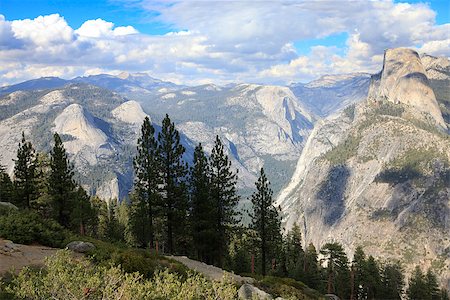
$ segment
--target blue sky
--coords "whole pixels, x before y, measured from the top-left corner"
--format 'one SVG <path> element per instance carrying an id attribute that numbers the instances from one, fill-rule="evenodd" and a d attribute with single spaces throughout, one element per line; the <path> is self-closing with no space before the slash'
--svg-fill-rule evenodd
<path id="1" fill-rule="evenodd" d="M 115 74 L 121 71 L 147 72 L 156 77 L 184 84 L 243 82 L 254 82 L 284 84 L 293 81 L 308 81 L 329 73 L 372 72 L 380 69 L 383 49 L 395 47 L 412 47 L 419 51 L 444 56 L 450 56 L 450 1 L 346 1 L 194 1 L 114 0 L 80 1 L 0 0 L 0 86 L 40 76 L 58 76 L 66 78 L 101 73 Z"/>

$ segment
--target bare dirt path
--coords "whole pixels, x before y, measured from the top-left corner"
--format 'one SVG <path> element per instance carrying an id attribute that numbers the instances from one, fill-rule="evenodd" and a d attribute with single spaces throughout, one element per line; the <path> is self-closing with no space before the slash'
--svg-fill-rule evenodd
<path id="1" fill-rule="evenodd" d="M 8 240 L 0 239 L 0 277 L 4 274 L 13 270 L 17 273 L 25 266 L 42 266 L 44 262 L 45 257 L 50 256 L 56 253 L 59 249 L 52 248 L 44 246 L 36 245 L 27 245 L 15 244 Z"/>
<path id="2" fill-rule="evenodd" d="M 165 256 L 168 258 L 178 261 L 184 265 L 188 268 L 196 271 L 202 274 L 206 277 L 212 280 L 221 280 L 225 274 L 230 277 L 235 281 L 241 283 L 254 283 L 254 278 L 240 276 L 223 270 L 223 269 L 197 261 L 190 259 L 185 256 Z"/>

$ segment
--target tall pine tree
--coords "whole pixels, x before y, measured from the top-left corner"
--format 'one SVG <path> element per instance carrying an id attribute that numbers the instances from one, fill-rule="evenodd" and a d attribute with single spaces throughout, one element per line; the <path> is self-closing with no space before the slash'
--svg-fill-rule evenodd
<path id="1" fill-rule="evenodd" d="M 183 156 L 185 149 L 181 143 L 179 133 L 176 129 L 174 124 L 166 113 L 164 120 L 163 118 L 161 131 L 158 135 L 158 145 L 159 157 L 161 162 L 160 167 L 162 182 L 161 194 L 162 198 L 162 211 L 165 218 L 167 239 L 166 242 L 168 253 L 173 254 L 177 250 L 187 252 L 187 244 L 186 242 L 187 232 L 183 232 L 187 225 L 187 213 L 188 207 L 187 203 L 186 178 L 188 170 L 187 166 L 183 160 Z M 179 248 L 176 249 L 175 242 L 176 240 Z"/>
<path id="2" fill-rule="evenodd" d="M 270 184 L 264 172 L 264 168 L 261 168 L 258 180 L 255 184 L 257 190 L 252 195 L 251 200 L 253 207 L 253 211 L 250 215 L 251 219 L 251 227 L 257 234 L 257 242 L 260 255 L 261 265 L 261 272 L 263 276 L 266 275 L 266 269 L 268 262 L 275 258 L 275 251 L 277 243 L 280 244 L 281 226 L 281 221 L 277 210 L 273 205 L 273 193 L 270 188 Z"/>
<path id="3" fill-rule="evenodd" d="M 190 205 L 191 209 L 190 213 L 191 227 L 193 239 L 193 243 L 197 259 L 211 264 L 213 254 L 211 244 L 215 244 L 214 223 L 214 215 L 211 209 L 213 205 L 211 200 L 210 191 L 211 184 L 209 175 L 210 173 L 208 160 L 204 152 L 201 144 L 195 147 L 193 164 L 190 170 L 189 184 L 190 200 Z"/>
<path id="4" fill-rule="evenodd" d="M 73 167 L 69 161 L 67 154 L 60 137 L 57 132 L 54 135 L 54 146 L 51 152 L 50 165 L 50 170 L 48 190 L 49 194 L 51 197 L 55 216 L 57 221 L 63 226 L 67 228 L 71 227 L 71 216 L 74 204 L 73 202 L 75 186 L 73 179 L 74 172 L 73 171 Z"/>
<path id="5" fill-rule="evenodd" d="M 14 202 L 14 187 L 10 177 L 6 171 L 5 167 L 1 165 L 0 166 L 0 202 Z"/>
<path id="6" fill-rule="evenodd" d="M 236 207 L 239 201 L 239 197 L 236 190 L 237 176 L 238 175 L 231 170 L 231 162 L 224 150 L 224 147 L 219 137 L 217 136 L 210 156 L 211 180 L 211 195 L 213 207 L 212 208 L 214 214 L 216 235 L 217 242 L 216 247 L 216 262 L 219 266 L 223 266 L 223 261 L 229 240 L 230 231 L 238 222 L 237 218 L 238 214 L 236 210 Z"/>
<path id="7" fill-rule="evenodd" d="M 134 165 L 135 179 L 134 185 L 135 191 L 132 198 L 131 196 L 132 203 L 130 211 L 130 228 L 138 246 L 142 247 L 149 246 L 153 249 L 154 243 L 154 224 L 157 205 L 159 204 L 159 185 L 161 181 L 159 172 L 160 168 L 160 162 L 158 156 L 158 146 L 155 137 L 155 130 L 148 117 L 146 117 L 141 127 L 141 135 L 138 139 L 137 144 L 137 154 L 133 162 Z"/>
<path id="8" fill-rule="evenodd" d="M 327 266 L 327 293 L 332 293 L 337 294 L 341 298 L 349 298 L 351 292 L 350 289 L 350 272 L 348 266 L 348 259 L 342 247 L 339 243 L 334 242 L 332 243 L 327 243 L 321 248 L 320 252 L 323 256 Z"/>
<path id="9" fill-rule="evenodd" d="M 19 145 L 17 153 L 17 159 L 15 160 L 14 173 L 14 184 L 16 193 L 16 200 L 14 201 L 17 206 L 27 208 L 31 208 L 32 201 L 36 198 L 36 153 L 30 141 L 26 141 L 24 132 L 22 132 L 22 139 Z"/>

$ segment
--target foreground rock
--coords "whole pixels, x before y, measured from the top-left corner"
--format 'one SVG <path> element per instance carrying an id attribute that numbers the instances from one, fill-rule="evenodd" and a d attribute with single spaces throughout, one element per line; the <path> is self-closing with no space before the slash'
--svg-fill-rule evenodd
<path id="1" fill-rule="evenodd" d="M 243 284 L 238 291 L 238 295 L 239 299 L 248 299 L 269 300 L 273 299 L 272 295 L 269 294 L 265 292 L 250 284 Z"/>
<path id="2" fill-rule="evenodd" d="M 222 280 L 224 276 L 231 277 L 235 282 L 242 283 L 253 283 L 255 279 L 248 277 L 243 277 L 223 270 L 217 267 L 210 265 L 197 261 L 190 259 L 184 256 L 168 256 L 166 257 L 175 260 L 183 264 L 188 268 L 196 271 L 202 274 L 206 277 L 212 280 Z"/>
<path id="3" fill-rule="evenodd" d="M 92 243 L 88 242 L 78 241 L 73 241 L 66 245 L 66 248 L 72 251 L 79 253 L 85 253 L 91 251 L 95 249 L 95 247 Z"/>

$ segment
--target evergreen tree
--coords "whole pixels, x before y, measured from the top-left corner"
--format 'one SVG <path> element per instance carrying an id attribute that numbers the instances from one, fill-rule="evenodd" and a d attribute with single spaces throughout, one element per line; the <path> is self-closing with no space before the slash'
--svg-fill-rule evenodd
<path id="1" fill-rule="evenodd" d="M 67 154 L 60 137 L 56 132 L 54 135 L 54 146 L 51 152 L 49 184 L 49 195 L 51 196 L 56 219 L 62 226 L 69 228 L 71 224 L 71 220 L 70 220 L 73 208 L 73 193 L 75 189 L 75 185 L 73 179 L 73 167 L 69 162 Z"/>
<path id="2" fill-rule="evenodd" d="M 31 142 L 25 140 L 25 136 L 23 131 L 22 133 L 22 139 L 19 145 L 17 153 L 17 159 L 15 160 L 14 173 L 14 181 L 16 200 L 14 201 L 17 206 L 27 208 L 31 208 L 32 201 L 36 198 L 36 154 Z"/>
<path id="3" fill-rule="evenodd" d="M 399 263 L 395 263 L 391 264 L 386 264 L 382 269 L 381 276 L 382 292 L 380 297 L 384 299 L 402 299 L 404 284 L 404 280 L 403 269 Z"/>
<path id="4" fill-rule="evenodd" d="M 187 212 L 188 208 L 187 199 L 186 175 L 188 170 L 187 166 L 183 160 L 183 156 L 185 149 L 181 143 L 179 133 L 176 129 L 174 124 L 166 113 L 164 120 L 163 118 L 161 131 L 158 135 L 158 145 L 159 157 L 161 161 L 160 167 L 162 182 L 161 194 L 162 198 L 162 211 L 165 218 L 167 239 L 166 243 L 168 253 L 175 253 L 175 246 L 174 242 L 178 241 L 179 250 L 187 251 L 187 241 L 186 239 L 188 231 L 184 231 L 187 225 Z"/>
<path id="5" fill-rule="evenodd" d="M 424 275 L 419 266 L 416 266 L 409 281 L 409 286 L 407 290 L 407 295 L 409 300 L 424 300 L 429 299 L 428 289 L 427 286 L 426 279 Z"/>
<path id="6" fill-rule="evenodd" d="M 367 278 L 365 278 L 365 285 L 367 293 L 367 298 L 370 299 L 378 299 L 381 294 L 381 280 L 380 271 L 378 265 L 373 256 L 369 256 L 366 263 L 366 270 Z"/>
<path id="7" fill-rule="evenodd" d="M 14 186 L 9 175 L 8 175 L 4 166 L 0 165 L 0 202 L 14 202 Z"/>
<path id="8" fill-rule="evenodd" d="M 238 214 L 236 210 L 236 207 L 239 201 L 236 189 L 237 178 L 237 174 L 231 171 L 231 162 L 226 154 L 222 143 L 217 135 L 210 157 L 211 179 L 211 198 L 213 202 L 212 213 L 214 213 L 216 236 L 217 243 L 216 244 L 216 261 L 219 266 L 223 266 L 223 260 L 229 239 L 228 238 L 233 227 L 238 222 L 237 218 Z"/>
<path id="9" fill-rule="evenodd" d="M 320 269 L 318 259 L 318 255 L 315 247 L 311 242 L 306 249 L 305 252 L 303 272 L 304 272 L 304 283 L 311 287 L 315 289 L 320 290 Z"/>
<path id="10" fill-rule="evenodd" d="M 436 276 L 431 270 L 429 268 L 425 276 L 426 286 L 427 284 L 427 290 L 429 297 L 430 300 L 440 300 L 441 296 L 440 290 L 439 287 Z"/>
<path id="11" fill-rule="evenodd" d="M 259 179 L 255 184 L 257 190 L 252 195 L 251 200 L 253 207 L 253 211 L 250 215 L 251 221 L 251 227 L 257 234 L 257 246 L 261 255 L 261 271 L 263 276 L 266 275 L 266 267 L 270 259 L 275 259 L 276 246 L 281 244 L 281 221 L 277 210 L 273 205 L 272 191 L 270 188 L 270 184 L 262 168 L 261 167 Z"/>
<path id="12" fill-rule="evenodd" d="M 350 273 L 348 267 L 348 259 L 342 247 L 339 243 L 334 242 L 332 243 L 327 243 L 321 248 L 320 252 L 324 257 L 324 261 L 326 261 L 327 267 L 327 293 L 332 293 L 336 294 L 341 298 L 348 298 L 350 295 Z"/>
<path id="13" fill-rule="evenodd" d="M 38 152 L 36 156 L 36 199 L 34 203 L 33 208 L 38 211 L 41 216 L 45 218 L 52 218 L 52 198 L 49 194 L 50 168 L 50 156 L 46 153 Z"/>
<path id="14" fill-rule="evenodd" d="M 74 232 L 78 231 L 80 235 L 93 234 L 98 222 L 98 218 L 97 213 L 98 213 L 91 203 L 88 195 L 86 191 L 81 187 L 77 186 L 73 195 L 73 209 L 70 217 L 71 223 L 71 227 Z"/>
<path id="15" fill-rule="evenodd" d="M 133 161 L 135 176 L 134 188 L 135 190 L 132 197 L 130 213 L 130 229 L 138 246 L 143 247 L 149 246 L 153 249 L 154 239 L 154 226 L 156 210 L 159 200 L 159 185 L 161 181 L 159 174 L 160 165 L 158 157 L 158 149 L 157 142 L 155 138 L 155 130 L 147 116 L 141 127 L 141 135 L 138 139 L 137 144 L 137 154 Z"/>
<path id="16" fill-rule="evenodd" d="M 190 169 L 189 185 L 190 193 L 190 200 L 191 214 L 190 214 L 193 243 L 197 259 L 208 263 L 212 262 L 213 253 L 211 253 L 211 244 L 215 244 L 214 221 L 214 215 L 210 212 L 213 206 L 210 195 L 210 188 L 211 184 L 209 174 L 210 174 L 208 160 L 204 152 L 201 144 L 195 147 L 194 156 L 194 160 L 193 165 Z"/>
<path id="17" fill-rule="evenodd" d="M 365 286 L 365 280 L 367 276 L 366 271 L 366 256 L 361 246 L 358 246 L 355 250 L 354 256 L 352 264 L 353 280 L 351 288 L 352 289 L 351 296 L 351 300 L 356 299 L 363 299 L 367 298 Z"/>
<path id="18" fill-rule="evenodd" d="M 286 261 L 286 267 L 288 275 L 293 278 L 297 280 L 304 281 L 305 277 L 305 269 L 304 271 L 305 263 L 305 253 L 302 247 L 302 238 L 300 228 L 298 224 L 294 224 L 293 228 L 288 233 L 286 237 L 285 249 Z"/>

